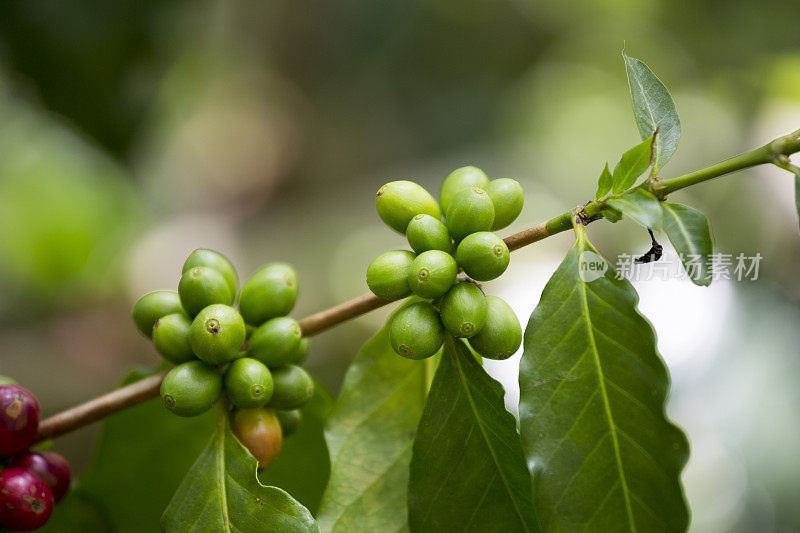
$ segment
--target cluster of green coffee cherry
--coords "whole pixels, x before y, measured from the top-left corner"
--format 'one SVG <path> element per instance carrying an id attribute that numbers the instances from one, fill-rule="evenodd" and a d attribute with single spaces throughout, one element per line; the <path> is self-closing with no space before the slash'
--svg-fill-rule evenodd
<path id="1" fill-rule="evenodd" d="M 475 282 L 492 280 L 503 274 L 509 263 L 509 250 L 504 241 L 493 232 L 506 227 L 516 219 L 523 207 L 523 189 L 517 181 L 510 179 L 489 180 L 484 172 L 472 165 L 451 172 L 442 184 L 438 203 L 422 186 L 410 181 L 395 181 L 386 184 L 377 191 L 376 207 L 380 218 L 393 229 L 405 234 L 413 251 L 395 250 L 380 255 L 368 266 L 367 284 L 375 295 L 386 300 L 397 300 L 413 294 L 428 301 L 411 304 L 395 314 L 389 329 L 391 345 L 399 355 L 413 359 L 423 359 L 434 355 L 444 343 L 446 331 L 456 337 L 467 338 L 472 349 L 483 357 L 494 359 L 506 359 L 519 349 L 522 336 L 521 326 L 510 306 L 498 297 L 486 296 Z M 457 279 L 460 271 L 470 278 Z"/>
<path id="2" fill-rule="evenodd" d="M 238 310 L 233 307 L 237 293 L 237 274 L 231 262 L 220 253 L 206 249 L 198 249 L 191 253 L 184 264 L 177 291 L 153 291 L 139 299 L 133 309 L 133 318 L 140 331 L 152 339 L 156 350 L 168 361 L 176 365 L 162 380 L 161 397 L 165 406 L 176 415 L 187 417 L 200 415 L 212 407 L 225 392 L 236 412 L 232 416 L 232 428 L 261 426 L 260 431 L 273 433 L 268 452 L 258 454 L 250 449 L 264 467 L 280 452 L 282 437 L 297 429 L 301 415 L 299 410 L 314 394 L 314 382 L 308 373 L 299 366 L 307 354 L 308 344 L 297 321 L 287 316 L 295 305 L 298 289 L 297 274 L 291 266 L 283 263 L 272 263 L 262 266 L 245 282 L 238 295 Z M 248 436 L 237 432 L 243 443 L 247 445 Z"/>

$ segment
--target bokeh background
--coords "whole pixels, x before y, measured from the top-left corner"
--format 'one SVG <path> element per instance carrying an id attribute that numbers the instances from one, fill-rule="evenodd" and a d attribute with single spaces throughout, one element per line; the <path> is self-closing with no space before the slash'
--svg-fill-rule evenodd
<path id="1" fill-rule="evenodd" d="M 364 270 L 374 255 L 405 243 L 381 224 L 374 211 L 374 191 L 387 180 L 411 177 L 435 192 L 449 170 L 474 163 L 493 177 L 515 177 L 526 187 L 526 206 L 508 234 L 590 199 L 603 164 L 637 142 L 620 50 L 646 61 L 672 91 L 682 121 L 683 139 L 664 177 L 677 175 L 761 144 L 800 126 L 800 4 L 791 0 L 671 2 L 667 0 L 509 0 L 415 1 L 223 0 L 196 2 L 171 0 L 55 1 L 0 2 L 0 373 L 13 376 L 36 394 L 49 414 L 111 389 L 131 366 L 153 367 L 159 360 L 149 342 L 137 334 L 128 314 L 135 299 L 149 290 L 176 287 L 183 258 L 195 247 L 211 247 L 229 255 L 245 278 L 261 263 L 278 260 L 293 262 L 301 277 L 301 296 L 294 314 L 298 318 L 366 292 Z M 688 431 L 694 453 L 683 477 L 693 514 L 693 532 L 800 530 L 800 416 L 800 306 L 800 238 L 791 177 L 775 168 L 760 168 L 673 195 L 675 199 L 704 209 L 711 218 L 718 252 L 764 255 L 758 281 L 716 281 L 706 290 L 678 280 L 637 282 L 642 309 L 655 326 L 674 381 L 669 414 Z M 565 234 L 515 253 L 507 274 L 488 288 L 511 302 L 525 324 L 546 281 L 571 243 Z M 378 311 L 313 338 L 308 367 L 335 394 L 350 358 L 386 316 Z M 591 225 L 589 235 L 606 257 L 646 251 L 648 235 L 629 222 Z M 89 461 L 97 425 L 59 439 L 58 446 L 79 470 Z M 490 368 L 507 385 L 509 406 L 516 402 L 516 358 Z"/>

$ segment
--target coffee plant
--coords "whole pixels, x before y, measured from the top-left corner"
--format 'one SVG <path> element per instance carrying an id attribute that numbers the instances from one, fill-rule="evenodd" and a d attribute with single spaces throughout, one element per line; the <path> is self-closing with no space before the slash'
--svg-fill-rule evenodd
<path id="1" fill-rule="evenodd" d="M 389 228 L 406 236 L 410 249 L 382 252 L 365 270 L 370 293 L 299 321 L 289 317 L 299 294 L 295 269 L 284 263 L 265 264 L 239 288 L 237 271 L 225 256 L 207 249 L 196 250 L 185 261 L 176 291 L 160 290 L 144 295 L 133 308 L 133 322 L 164 358 L 163 369 L 131 373 L 115 391 L 42 421 L 33 395 L 6 379 L 0 386 L 0 526 L 19 532 L 44 526 L 60 499 L 64 498 L 45 527 L 55 531 L 207 531 L 324 531 L 328 532 L 441 531 L 685 531 L 691 514 L 680 482 L 689 453 L 688 437 L 664 414 L 670 381 L 652 326 L 637 310 L 638 294 L 590 242 L 586 228 L 594 221 L 630 219 L 649 231 L 653 246 L 637 262 L 658 261 L 663 251 L 658 241 L 664 233 L 681 257 L 688 277 L 699 287 L 711 284 L 713 243 L 708 218 L 696 208 L 668 201 L 671 192 L 753 166 L 769 163 L 794 174 L 800 213 L 800 170 L 788 157 L 800 149 L 800 130 L 757 149 L 685 175 L 668 179 L 661 173 L 678 146 L 681 128 L 674 101 L 658 77 L 642 62 L 623 54 L 640 142 L 624 153 L 614 167 L 602 166 L 593 200 L 504 239 L 496 234 L 519 216 L 525 199 L 521 185 L 510 178 L 492 179 L 474 165 L 456 169 L 443 180 L 438 198 L 408 179 L 389 182 L 377 191 L 376 212 Z M 509 305 L 481 285 L 504 274 L 512 251 L 567 230 L 574 232 L 574 242 L 547 285 L 524 331 Z M 312 335 L 400 299 L 385 325 L 356 354 L 335 402 L 301 366 Z M 69 488 L 70 468 L 60 456 L 45 449 L 51 439 L 107 416 L 93 462 Z M 482 358 L 505 360 L 521 346 L 519 419 L 506 410 L 503 387 L 483 369 Z M 161 403 L 144 401 L 160 395 Z"/>

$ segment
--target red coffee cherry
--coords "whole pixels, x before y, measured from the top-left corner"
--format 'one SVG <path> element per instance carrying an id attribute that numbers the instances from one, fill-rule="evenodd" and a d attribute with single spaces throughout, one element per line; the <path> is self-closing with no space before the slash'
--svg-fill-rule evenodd
<path id="1" fill-rule="evenodd" d="M 27 390 L 15 385 L 0 386 L 0 456 L 11 456 L 28 448 L 33 442 L 36 436 L 40 415 L 40 409 L 38 403 L 32 394 Z"/>
<path id="2" fill-rule="evenodd" d="M 0 471 L 0 526 L 13 531 L 30 531 L 42 527 L 47 521 L 52 513 L 54 504 L 52 493 L 45 482 L 30 472 L 19 468 L 10 467 Z"/>
<path id="3" fill-rule="evenodd" d="M 47 484 L 51 491 L 53 496 L 54 502 L 59 502 L 64 496 L 69 488 L 71 479 L 71 470 L 69 464 L 65 458 L 59 454 L 51 451 L 26 451 L 14 458 L 9 466 L 19 468 L 27 471 L 35 475 L 41 479 Z"/>

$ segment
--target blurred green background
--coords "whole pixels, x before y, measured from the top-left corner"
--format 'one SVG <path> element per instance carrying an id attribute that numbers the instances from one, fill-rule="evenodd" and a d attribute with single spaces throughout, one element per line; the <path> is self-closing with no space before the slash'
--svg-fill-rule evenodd
<path id="1" fill-rule="evenodd" d="M 149 342 L 136 333 L 128 313 L 137 297 L 150 290 L 176 287 L 183 258 L 195 247 L 212 247 L 230 256 L 245 279 L 261 263 L 277 260 L 293 262 L 302 280 L 296 318 L 365 293 L 364 270 L 374 255 L 405 242 L 380 224 L 374 210 L 374 190 L 390 179 L 413 178 L 434 192 L 450 169 L 474 163 L 493 177 L 515 177 L 526 188 L 526 207 L 509 234 L 590 199 L 601 167 L 637 141 L 620 50 L 646 61 L 672 91 L 682 120 L 683 140 L 664 177 L 698 168 L 800 127 L 800 3 L 791 0 L 670 2 L 666 0 L 541 1 L 537 0 L 287 1 L 28 0 L 0 3 L 0 368 L 32 390 L 48 415 L 112 388 L 130 366 L 153 367 L 159 360 Z M 684 477 L 696 531 L 797 531 L 800 527 L 800 442 L 799 279 L 800 243 L 790 175 L 765 167 L 676 194 L 674 199 L 703 208 L 710 215 L 719 252 L 763 254 L 759 281 L 716 283 L 704 290 L 678 280 L 638 282 L 643 310 L 655 324 L 675 383 L 669 413 L 689 434 L 694 453 Z M 489 290 L 510 300 L 525 324 L 545 282 L 571 242 L 566 234 L 516 253 L 506 276 Z M 313 338 L 308 366 L 335 394 L 350 358 L 386 315 L 377 312 Z M 625 222 L 592 225 L 589 235 L 609 258 L 621 252 L 642 253 L 649 247 L 647 234 Z M 79 470 L 89 461 L 97 425 L 59 439 L 57 446 Z M 490 368 L 506 384 L 514 406 L 516 359 Z"/>

